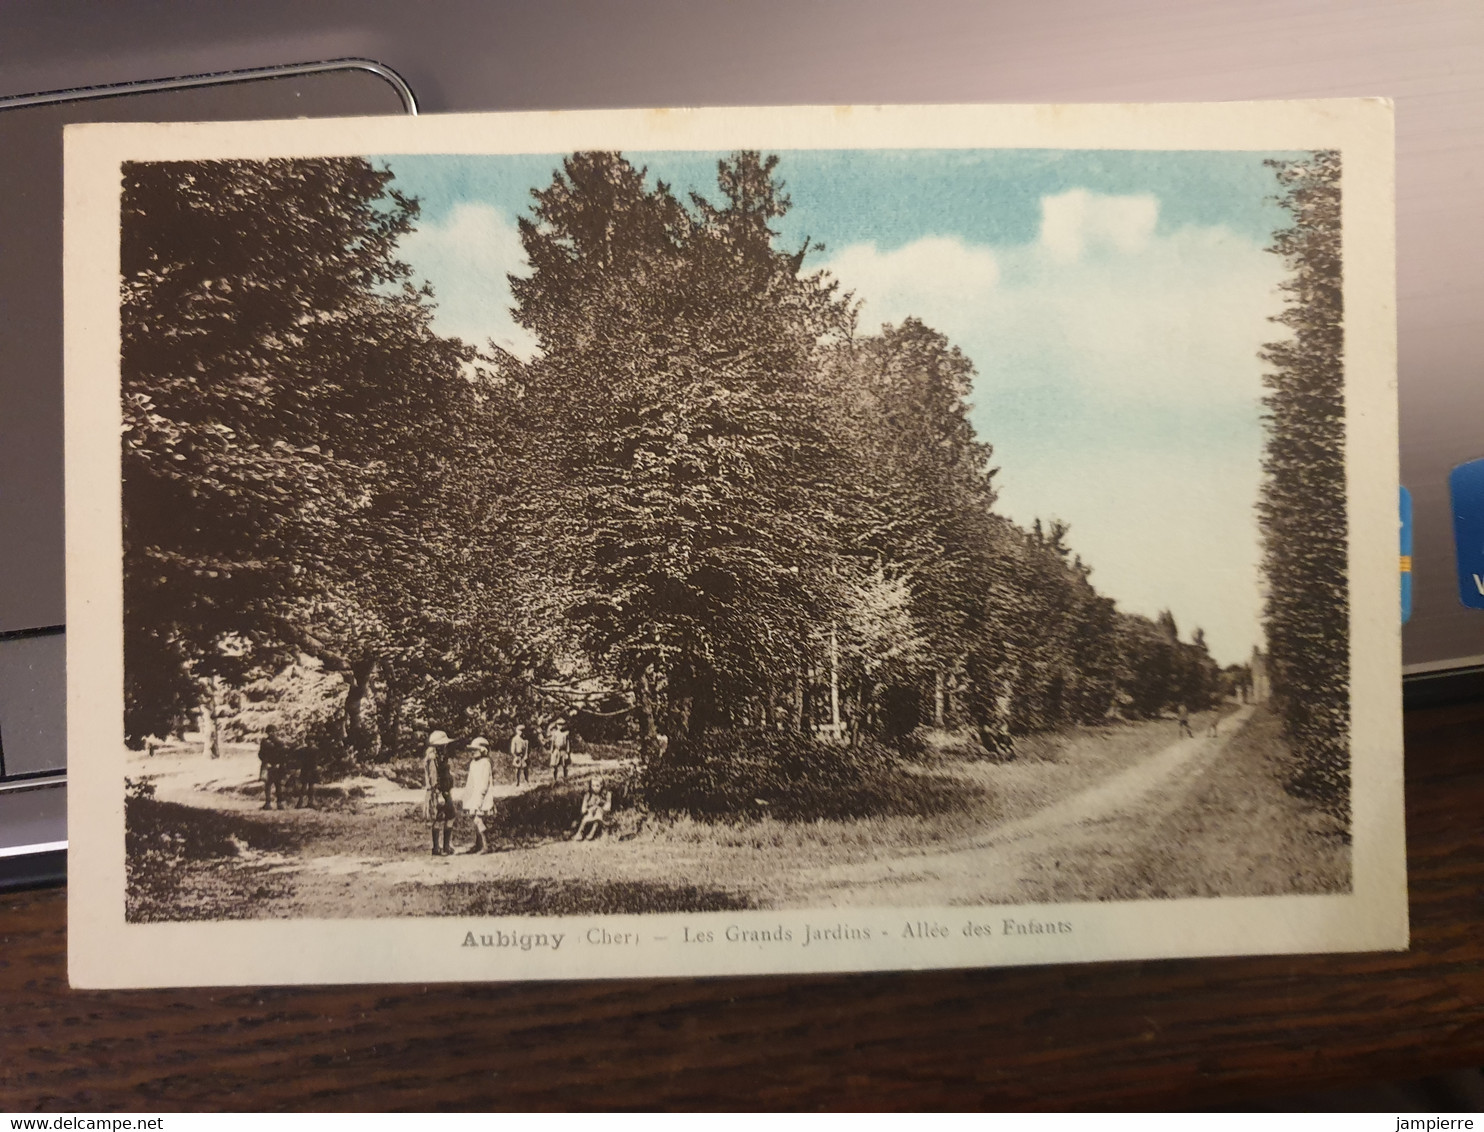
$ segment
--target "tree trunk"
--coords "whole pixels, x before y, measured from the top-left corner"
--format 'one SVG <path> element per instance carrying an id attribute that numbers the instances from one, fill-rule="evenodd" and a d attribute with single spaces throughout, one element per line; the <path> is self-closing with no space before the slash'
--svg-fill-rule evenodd
<path id="1" fill-rule="evenodd" d="M 370 707 L 367 702 L 373 680 L 378 670 L 378 659 L 374 656 L 360 658 L 351 664 L 345 675 L 349 684 L 345 705 L 345 736 L 351 757 L 355 762 L 373 761 L 380 755 L 381 739 L 373 714 L 369 719 Z"/>
<path id="2" fill-rule="evenodd" d="M 840 737 L 840 728 L 839 655 L 838 639 L 836 629 L 832 623 L 830 634 L 830 691 L 831 723 L 833 730 L 833 736 L 837 741 Z"/>
<path id="3" fill-rule="evenodd" d="M 817 673 L 813 666 L 809 665 L 804 668 L 801 703 L 801 721 L 800 730 L 802 734 L 810 736 L 814 734 L 813 726 L 817 703 L 815 688 Z"/>
<path id="4" fill-rule="evenodd" d="M 212 703 L 209 700 L 207 705 L 201 709 L 201 728 L 203 736 L 203 753 L 214 759 L 218 759 L 221 753 L 220 732 L 220 725 Z"/>
<path id="5" fill-rule="evenodd" d="M 934 713 L 933 718 L 934 726 L 940 729 L 944 726 L 946 682 L 944 670 L 940 665 L 935 669 Z"/>
<path id="6" fill-rule="evenodd" d="M 656 717 L 656 705 L 651 670 L 647 668 L 639 675 L 638 682 L 637 704 L 640 730 L 640 745 L 641 759 L 647 761 L 655 757 L 658 752 Z"/>
<path id="7" fill-rule="evenodd" d="M 404 698 L 399 693 L 394 692 L 383 668 L 383 675 L 385 686 L 385 695 L 381 698 L 376 715 L 376 721 L 383 757 L 395 757 L 399 746 L 401 717 Z"/>
<path id="8" fill-rule="evenodd" d="M 221 724 L 222 708 L 219 678 L 214 676 L 206 680 L 204 691 L 205 701 L 201 711 L 204 753 L 208 754 L 211 759 L 221 758 Z"/>
<path id="9" fill-rule="evenodd" d="M 278 618 L 286 639 L 296 644 L 302 652 L 319 660 L 326 670 L 342 674 L 347 679 L 348 689 L 339 721 L 339 729 L 352 758 L 358 761 L 375 758 L 380 750 L 380 735 L 373 720 L 368 723 L 364 706 L 371 683 L 378 667 L 378 658 L 371 654 L 353 661 L 336 652 L 313 634 L 288 619 Z"/>

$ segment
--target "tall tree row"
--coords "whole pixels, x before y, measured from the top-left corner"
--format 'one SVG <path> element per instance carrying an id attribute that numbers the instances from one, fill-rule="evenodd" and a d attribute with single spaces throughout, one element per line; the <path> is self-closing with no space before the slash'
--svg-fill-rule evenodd
<path id="1" fill-rule="evenodd" d="M 1343 817 L 1349 806 L 1349 689 L 1346 492 L 1344 458 L 1343 284 L 1341 234 L 1341 160 L 1337 151 L 1319 151 L 1299 160 L 1271 162 L 1282 190 L 1279 200 L 1291 217 L 1291 226 L 1277 232 L 1270 250 L 1283 258 L 1291 273 L 1283 286 L 1289 302 L 1278 320 L 1293 330 L 1291 338 L 1265 347 L 1267 432 L 1260 520 L 1264 534 L 1268 596 L 1266 613 L 1272 687 L 1284 719 L 1286 732 L 1305 768 L 1300 785 Z"/>

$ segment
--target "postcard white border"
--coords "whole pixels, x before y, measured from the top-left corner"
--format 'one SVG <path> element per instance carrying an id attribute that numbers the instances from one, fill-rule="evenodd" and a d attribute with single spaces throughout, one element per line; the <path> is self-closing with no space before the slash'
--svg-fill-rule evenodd
<path id="1" fill-rule="evenodd" d="M 1404 949 L 1408 942 L 1402 790 L 1401 657 L 1396 565 L 1397 434 L 1392 106 L 1384 98 L 1295 102 L 1158 105 L 835 107 L 597 111 L 347 119 L 260 123 L 75 125 L 65 128 L 65 224 L 69 825 L 69 975 L 74 987 L 105 987 L 589 978 L 909 969 L 1168 957 Z M 134 924 L 125 922 L 118 256 L 121 161 L 420 153 L 555 153 L 587 148 L 628 150 L 837 149 L 874 147 L 1261 150 L 1342 150 L 1353 793 L 1353 890 L 1349 895 L 1168 900 L 1035 906 L 832 909 L 671 915 L 270 921 Z M 724 932 L 730 924 L 791 930 L 789 944 L 684 944 L 686 930 Z M 964 924 L 1008 920 L 1072 924 L 1067 934 L 965 936 Z M 803 924 L 870 927 L 872 940 L 810 949 L 798 939 Z M 549 936 L 546 947 L 463 947 L 469 933 Z M 942 925 L 945 934 L 909 939 L 902 929 L 916 923 Z M 638 945 L 604 945 L 602 933 L 638 933 Z"/>

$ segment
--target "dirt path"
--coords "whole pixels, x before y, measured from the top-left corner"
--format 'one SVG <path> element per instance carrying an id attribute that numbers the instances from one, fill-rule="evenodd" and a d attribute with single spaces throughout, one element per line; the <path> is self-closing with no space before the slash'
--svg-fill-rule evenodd
<path id="1" fill-rule="evenodd" d="M 234 900 L 228 891 L 269 882 L 272 906 L 255 897 L 235 915 L 358 915 L 437 914 L 440 890 L 488 886 L 496 890 L 541 882 L 599 889 L 615 871 L 636 882 L 662 885 L 685 859 L 647 854 L 634 845 L 572 843 L 564 837 L 480 856 L 465 855 L 471 833 L 462 809 L 456 824 L 457 855 L 431 856 L 423 790 L 376 774 L 354 775 L 316 788 L 318 807 L 265 810 L 255 744 L 232 744 L 215 760 L 195 745 L 178 744 L 151 755 L 129 753 L 129 777 L 149 781 L 155 800 L 222 817 L 234 848 L 232 855 L 193 865 L 188 871 L 204 889 L 221 889 L 208 900 L 214 910 Z M 564 797 L 594 773 L 614 774 L 620 766 L 574 752 L 570 780 L 563 782 Z M 494 782 L 492 791 L 500 801 L 549 790 L 549 779 L 539 774 L 531 785 Z M 272 830 L 271 847 L 264 847 L 248 830 Z M 244 885 L 228 883 L 233 873 L 252 880 Z M 578 799 L 569 797 L 574 821 Z M 462 791 L 455 789 L 455 804 L 461 805 Z"/>
<path id="2" fill-rule="evenodd" d="M 1179 807 L 1229 740 L 1246 724 L 1254 709 L 1248 705 L 1222 719 L 1213 738 L 1202 732 L 1163 747 L 1122 772 L 1025 817 L 998 824 L 962 847 L 944 851 L 802 872 L 785 900 L 791 906 L 893 905 L 918 906 L 1036 902 L 1042 895 L 1027 880 L 1032 860 L 1039 866 L 1074 848 L 1100 850 L 1112 867 L 1131 856 L 1128 839 L 1156 828 L 1158 820 Z"/>
<path id="3" fill-rule="evenodd" d="M 148 778 L 160 800 L 223 811 L 247 812 L 262 811 L 263 790 L 255 744 L 230 744 L 222 757 L 214 760 L 195 746 L 181 745 L 152 756 L 129 753 L 130 776 Z M 425 794 L 421 788 L 409 788 L 380 775 L 355 775 L 315 789 L 321 805 L 333 806 L 350 799 L 358 807 L 392 805 L 423 805 Z M 507 783 L 494 782 L 492 789 L 496 798 L 508 798 L 524 790 Z M 578 755 L 576 762 L 586 766 L 588 762 Z"/>
<path id="4" fill-rule="evenodd" d="M 1210 816 L 1198 793 L 1214 779 L 1208 771 L 1253 714 L 1246 707 L 1222 717 L 1214 737 L 1199 720 L 1195 737 L 1172 741 L 1170 720 L 1078 730 L 1011 763 L 949 760 L 910 771 L 937 779 L 963 799 L 959 810 L 847 821 L 708 825 L 683 819 L 598 843 L 571 843 L 556 825 L 536 837 L 502 838 L 492 856 L 431 856 L 421 791 L 371 774 L 324 787 L 323 809 L 261 812 L 262 788 L 252 747 L 241 745 L 213 761 L 191 747 L 131 758 L 130 775 L 149 777 L 159 801 L 218 816 L 215 845 L 230 840 L 233 851 L 182 862 L 180 900 L 219 916 L 363 916 L 720 909 L 726 907 L 918 906 L 1099 900 L 1130 892 L 1158 895 L 1185 838 L 1157 834 L 1175 819 L 1199 827 Z M 587 774 L 614 769 L 581 756 L 558 796 L 543 781 L 519 791 L 503 783 L 500 795 L 529 794 L 531 803 L 575 820 L 579 787 Z M 464 849 L 473 835 L 461 817 L 454 843 Z"/>

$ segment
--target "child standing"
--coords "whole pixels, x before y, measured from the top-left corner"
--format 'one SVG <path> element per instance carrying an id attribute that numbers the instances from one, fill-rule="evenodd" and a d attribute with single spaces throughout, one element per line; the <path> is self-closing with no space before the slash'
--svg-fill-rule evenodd
<path id="1" fill-rule="evenodd" d="M 525 724 L 519 724 L 516 728 L 510 743 L 510 753 L 515 771 L 515 783 L 518 787 L 523 779 L 530 786 L 529 764 L 530 742 L 525 736 Z"/>
<path id="2" fill-rule="evenodd" d="M 494 786 L 491 760 L 488 741 L 482 737 L 477 737 L 469 745 L 472 755 L 462 801 L 465 811 L 471 814 L 475 828 L 475 841 L 465 853 L 471 854 L 492 852 L 488 839 L 488 826 L 492 821 L 494 806 Z"/>
<path id="3" fill-rule="evenodd" d="M 432 855 L 451 855 L 450 830 L 454 810 L 452 798 L 453 775 L 447 749 L 452 739 L 440 729 L 429 736 L 424 759 L 424 772 L 427 810 L 432 840 Z M 439 845 L 440 832 L 442 837 L 441 850 Z"/>
<path id="4" fill-rule="evenodd" d="M 547 737 L 550 747 L 549 766 L 552 776 L 552 785 L 556 784 L 559 771 L 563 780 L 568 778 L 571 764 L 570 735 L 565 728 L 563 719 L 558 719 L 551 724 L 548 730 Z"/>
<path id="5" fill-rule="evenodd" d="M 1190 719 L 1188 707 L 1183 701 L 1178 706 L 1178 711 L 1179 727 L 1181 735 L 1193 738 L 1194 734 L 1190 724 Z"/>

